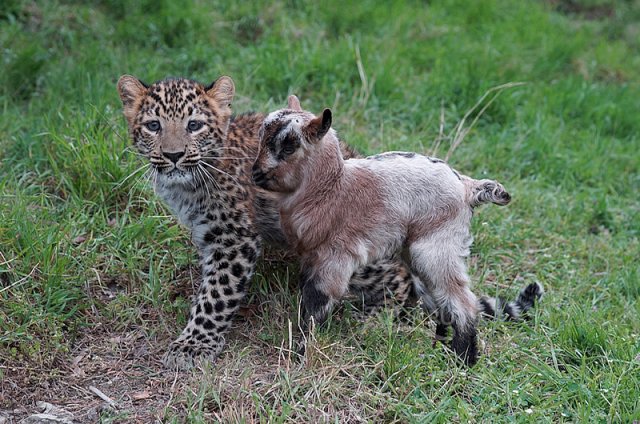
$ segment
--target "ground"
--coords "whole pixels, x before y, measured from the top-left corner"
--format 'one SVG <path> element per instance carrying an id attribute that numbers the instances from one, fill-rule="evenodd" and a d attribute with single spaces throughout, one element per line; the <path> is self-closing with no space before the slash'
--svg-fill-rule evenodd
<path id="1" fill-rule="evenodd" d="M 177 2 L 101 0 L 92 2 L 9 0 L 0 11 L 0 339 L 0 421 L 16 422 L 39 411 L 36 402 L 46 401 L 71 413 L 76 422 L 432 422 L 632 422 L 640 419 L 640 241 L 640 155 L 638 103 L 640 93 L 640 5 L 632 1 L 594 0 L 528 0 L 349 2 Z M 162 368 L 158 359 L 185 322 L 191 291 L 197 279 L 194 251 L 186 233 L 147 187 L 141 162 L 131 150 L 114 83 L 126 72 L 149 82 L 169 76 L 187 76 L 207 83 L 226 73 L 236 81 L 235 112 L 268 111 L 285 106 L 287 94 L 297 93 L 306 109 L 332 108 L 339 134 L 367 155 L 387 150 L 417 151 L 442 157 L 466 175 L 499 179 L 514 196 L 508 208 L 480 208 L 473 221 L 475 241 L 469 263 L 475 292 L 513 297 L 522 285 L 540 280 L 548 293 L 526 323 L 485 322 L 480 325 L 483 357 L 474 369 L 462 368 L 441 345 L 432 346 L 432 324 L 415 312 L 403 323 L 386 313 L 362 324 L 347 307 L 334 315 L 328 329 L 317 334 L 304 364 L 287 351 L 297 324 L 296 266 L 273 258 L 262 264 L 218 362 L 179 375 Z"/>

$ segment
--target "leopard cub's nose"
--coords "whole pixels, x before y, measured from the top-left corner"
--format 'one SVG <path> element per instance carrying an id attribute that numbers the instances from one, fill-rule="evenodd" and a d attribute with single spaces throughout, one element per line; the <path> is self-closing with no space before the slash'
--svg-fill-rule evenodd
<path id="1" fill-rule="evenodd" d="M 184 156 L 186 152 L 185 151 L 173 152 L 164 152 L 163 150 L 162 154 L 168 159 L 175 164 Z"/>

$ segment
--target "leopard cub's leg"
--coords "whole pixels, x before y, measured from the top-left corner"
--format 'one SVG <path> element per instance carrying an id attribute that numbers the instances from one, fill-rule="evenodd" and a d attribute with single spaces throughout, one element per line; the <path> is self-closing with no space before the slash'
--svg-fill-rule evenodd
<path id="1" fill-rule="evenodd" d="M 400 316 L 411 301 L 415 276 L 410 273 L 408 268 L 401 260 L 392 258 L 377 261 L 356 270 L 349 282 L 349 296 L 359 309 L 354 316 L 360 321 L 365 321 L 372 316 L 387 308 L 391 308 L 395 316 Z"/>
<path id="2" fill-rule="evenodd" d="M 248 285 L 253 274 L 260 251 L 259 241 L 256 235 L 232 224 L 225 224 L 226 234 L 222 234 L 222 226 L 213 224 L 203 235 L 203 242 L 199 252 L 202 271 L 202 281 L 190 310 L 189 321 L 180 335 L 170 346 L 163 359 L 165 366 L 172 368 L 187 369 L 202 361 L 213 361 L 221 351 L 224 345 L 224 335 L 230 327 L 233 318 L 246 292 Z"/>

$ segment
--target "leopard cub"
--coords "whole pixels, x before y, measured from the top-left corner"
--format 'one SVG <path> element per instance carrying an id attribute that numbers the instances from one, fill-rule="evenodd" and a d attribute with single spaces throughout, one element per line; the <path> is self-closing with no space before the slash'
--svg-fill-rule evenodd
<path id="1" fill-rule="evenodd" d="M 118 88 L 135 148 L 150 161 L 154 189 L 184 225 L 190 229 L 193 242 L 198 250 L 202 274 L 202 280 L 190 310 L 189 321 L 180 335 L 170 346 L 164 357 L 165 364 L 170 367 L 186 368 L 194 365 L 196 359 L 213 360 L 223 348 L 224 337 L 245 293 L 260 253 L 260 242 L 254 227 L 251 206 L 254 200 L 246 167 L 250 161 L 235 158 L 251 158 L 254 154 L 240 144 L 231 146 L 226 142 L 235 87 L 231 78 L 223 76 L 207 87 L 187 79 L 169 79 L 148 86 L 130 75 L 120 77 Z"/>

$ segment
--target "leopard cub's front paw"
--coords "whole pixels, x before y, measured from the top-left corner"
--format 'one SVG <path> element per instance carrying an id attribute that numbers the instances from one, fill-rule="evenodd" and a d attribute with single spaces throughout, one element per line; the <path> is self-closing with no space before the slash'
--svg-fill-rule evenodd
<path id="1" fill-rule="evenodd" d="M 171 343 L 168 350 L 164 355 L 162 360 L 165 367 L 172 369 L 185 370 L 192 368 L 198 365 L 203 365 L 209 363 L 213 363 L 223 348 L 224 340 L 204 342 L 191 338 L 180 338 Z"/>

